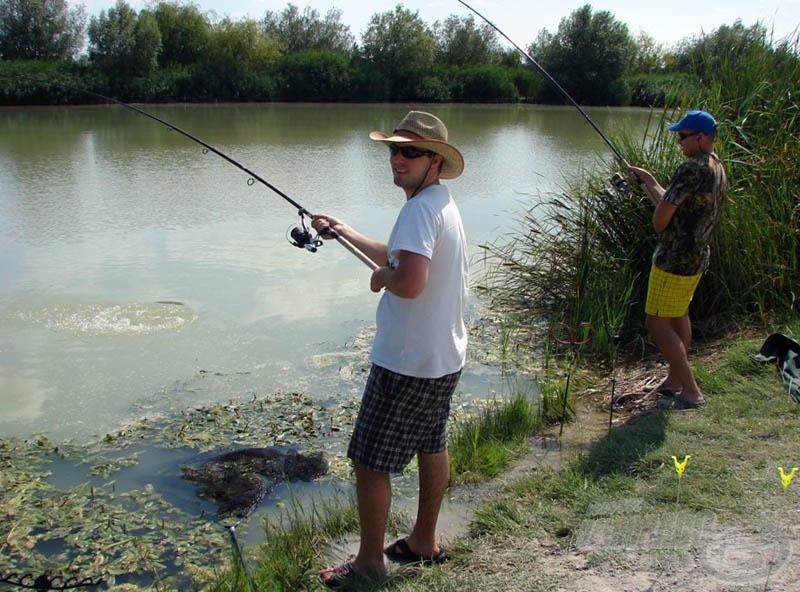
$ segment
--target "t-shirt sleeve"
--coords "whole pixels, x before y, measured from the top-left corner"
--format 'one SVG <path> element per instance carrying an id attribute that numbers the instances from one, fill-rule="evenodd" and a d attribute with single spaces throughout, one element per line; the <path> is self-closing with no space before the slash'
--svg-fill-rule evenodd
<path id="1" fill-rule="evenodd" d="M 402 250 L 419 254 L 431 259 L 433 255 L 436 235 L 436 216 L 421 203 L 414 203 L 413 201 L 406 204 L 399 214 L 396 226 L 396 232 L 389 246 L 391 258 L 397 258 L 397 251 Z"/>
<path id="2" fill-rule="evenodd" d="M 696 194 L 701 191 L 703 180 L 703 172 L 700 166 L 694 161 L 689 161 L 682 164 L 676 171 L 663 197 L 663 201 L 667 201 L 677 207 L 680 206 L 687 197 Z"/>

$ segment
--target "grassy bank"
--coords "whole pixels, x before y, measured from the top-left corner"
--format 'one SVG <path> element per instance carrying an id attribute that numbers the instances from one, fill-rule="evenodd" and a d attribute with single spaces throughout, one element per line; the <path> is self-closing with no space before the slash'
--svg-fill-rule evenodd
<path id="1" fill-rule="evenodd" d="M 787 547 L 796 539 L 800 482 L 794 482 L 784 492 L 778 466 L 788 471 L 800 464 L 800 407 L 790 399 L 774 368 L 754 363 L 749 356 L 758 350 L 764 338 L 733 341 L 721 351 L 704 357 L 696 364 L 699 381 L 709 400 L 707 408 L 696 412 L 649 412 L 617 427 L 560 471 L 539 471 L 513 484 L 478 511 L 469 536 L 459 546 L 456 563 L 435 576 L 436 589 L 419 582 L 402 589 L 477 590 L 523 590 L 583 589 L 576 581 L 606 573 L 618 578 L 615 590 L 628 589 L 622 582 L 634 580 L 634 570 L 650 572 L 652 584 L 668 571 L 676 580 L 664 589 L 737 590 L 795 590 L 797 585 L 796 574 L 787 573 Z M 724 565 L 724 554 L 752 553 L 753 549 L 742 548 L 742 536 L 730 536 L 731 547 L 726 549 L 718 537 L 735 532 L 759 541 L 758 553 L 765 555 L 765 563 L 748 565 L 742 554 L 733 557 L 741 566 Z M 556 559 L 579 551 L 586 574 L 566 575 L 555 566 Z M 514 549 L 523 550 L 506 571 L 490 554 L 507 559 Z M 678 478 L 673 455 L 680 464 L 689 455 L 682 478 Z M 707 555 L 717 544 L 719 555 Z"/>
<path id="2" fill-rule="evenodd" d="M 604 575 L 624 589 L 623 581 L 637 581 L 648 573 L 653 582 L 668 573 L 675 590 L 692 580 L 692 590 L 741 590 L 791 590 L 791 540 L 796 540 L 800 479 L 783 488 L 778 466 L 787 471 L 800 464 L 800 407 L 790 399 L 773 366 L 756 363 L 749 356 L 759 350 L 764 337 L 731 341 L 719 350 L 701 355 L 697 363 L 697 376 L 709 405 L 700 411 L 669 412 L 652 409 L 628 417 L 558 470 L 538 468 L 496 490 L 476 511 L 468 531 L 450 550 L 452 560 L 438 568 L 417 571 L 413 578 L 397 577 L 378 584 L 364 584 L 359 590 L 438 591 L 489 590 L 583 590 L 581 581 L 594 579 L 596 590 L 606 590 L 596 579 Z M 270 530 L 260 567 L 256 571 L 260 590 L 320 589 L 315 572 L 332 559 L 324 551 L 326 544 L 352 530 L 356 524 L 349 508 L 328 508 L 333 514 L 300 515 L 298 523 Z M 243 581 L 225 577 L 214 590 L 248 590 Z M 757 553 L 743 559 L 750 538 L 758 543 Z M 296 576 L 291 582 L 266 575 L 293 571 Z M 726 564 L 725 553 L 734 556 L 738 566 Z M 675 462 L 686 463 L 680 479 Z M 800 325 L 786 330 L 797 335 Z M 757 559 L 771 553 L 760 565 Z M 607 391 L 605 381 L 598 390 Z"/>

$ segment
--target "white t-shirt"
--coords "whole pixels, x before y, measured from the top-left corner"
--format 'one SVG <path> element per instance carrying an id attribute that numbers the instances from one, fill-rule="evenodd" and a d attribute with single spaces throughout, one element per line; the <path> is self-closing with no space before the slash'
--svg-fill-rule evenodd
<path id="1" fill-rule="evenodd" d="M 459 371 L 466 360 L 467 334 L 463 318 L 468 288 L 468 260 L 466 239 L 459 211 L 447 188 L 441 185 L 430 185 L 405 203 L 399 214 L 388 240 L 389 265 L 397 265 L 399 250 L 423 255 L 431 260 L 427 285 L 416 298 L 402 298 L 385 289 L 378 306 L 376 315 L 377 331 L 370 359 L 374 364 L 403 375 L 424 378 L 437 378 Z"/>

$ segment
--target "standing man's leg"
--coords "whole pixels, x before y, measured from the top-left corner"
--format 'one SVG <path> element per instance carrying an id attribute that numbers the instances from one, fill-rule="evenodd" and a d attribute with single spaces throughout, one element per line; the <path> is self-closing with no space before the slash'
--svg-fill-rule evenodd
<path id="1" fill-rule="evenodd" d="M 436 556 L 440 551 L 436 543 L 436 527 L 442 502 L 449 484 L 449 456 L 447 450 L 439 453 L 431 454 L 418 453 L 419 473 L 419 496 L 417 517 L 412 531 L 407 540 L 408 546 L 421 556 L 426 557 Z"/>
<path id="2" fill-rule="evenodd" d="M 685 324 L 689 321 L 687 312 L 683 317 L 673 318 L 665 318 L 647 315 L 646 324 L 652 338 L 664 357 L 669 367 L 668 377 L 672 377 L 681 385 L 681 395 L 686 399 L 695 403 L 701 402 L 703 398 L 692 372 L 688 359 L 688 354 L 684 339 L 686 335 Z"/>
<path id="3" fill-rule="evenodd" d="M 670 329 L 675 332 L 683 345 L 683 349 L 687 357 L 687 365 L 688 363 L 688 353 L 690 349 L 692 337 L 692 328 L 688 312 L 682 316 L 677 318 L 664 319 L 670 321 Z M 663 388 L 678 391 L 686 388 L 680 377 L 673 369 L 672 365 L 669 365 L 667 375 L 656 389 L 657 390 Z M 650 325 L 651 323 L 649 315 L 646 320 L 647 326 L 655 342 L 656 338 Z M 691 384 L 689 386 L 691 391 Z"/>
<path id="4" fill-rule="evenodd" d="M 357 503 L 360 521 L 360 544 L 358 554 L 352 563 L 357 572 L 370 576 L 384 575 L 386 571 L 383 555 L 384 539 L 387 519 L 391 503 L 392 493 L 390 475 L 384 472 L 377 472 L 356 461 L 354 465 L 356 478 L 356 489 Z"/>
<path id="5" fill-rule="evenodd" d="M 687 353 L 689 352 L 692 339 L 692 327 L 688 311 L 683 316 L 673 319 L 672 318 L 674 328 L 678 334 L 682 342 Z"/>

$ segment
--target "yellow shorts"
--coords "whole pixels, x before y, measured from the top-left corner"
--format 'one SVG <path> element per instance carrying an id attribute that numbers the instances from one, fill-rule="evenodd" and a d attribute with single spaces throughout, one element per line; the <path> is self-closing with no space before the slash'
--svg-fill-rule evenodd
<path id="1" fill-rule="evenodd" d="M 649 315 L 664 318 L 675 318 L 683 316 L 687 311 L 702 274 L 690 276 L 683 276 L 670 273 L 652 265 L 649 281 L 645 312 Z"/>

